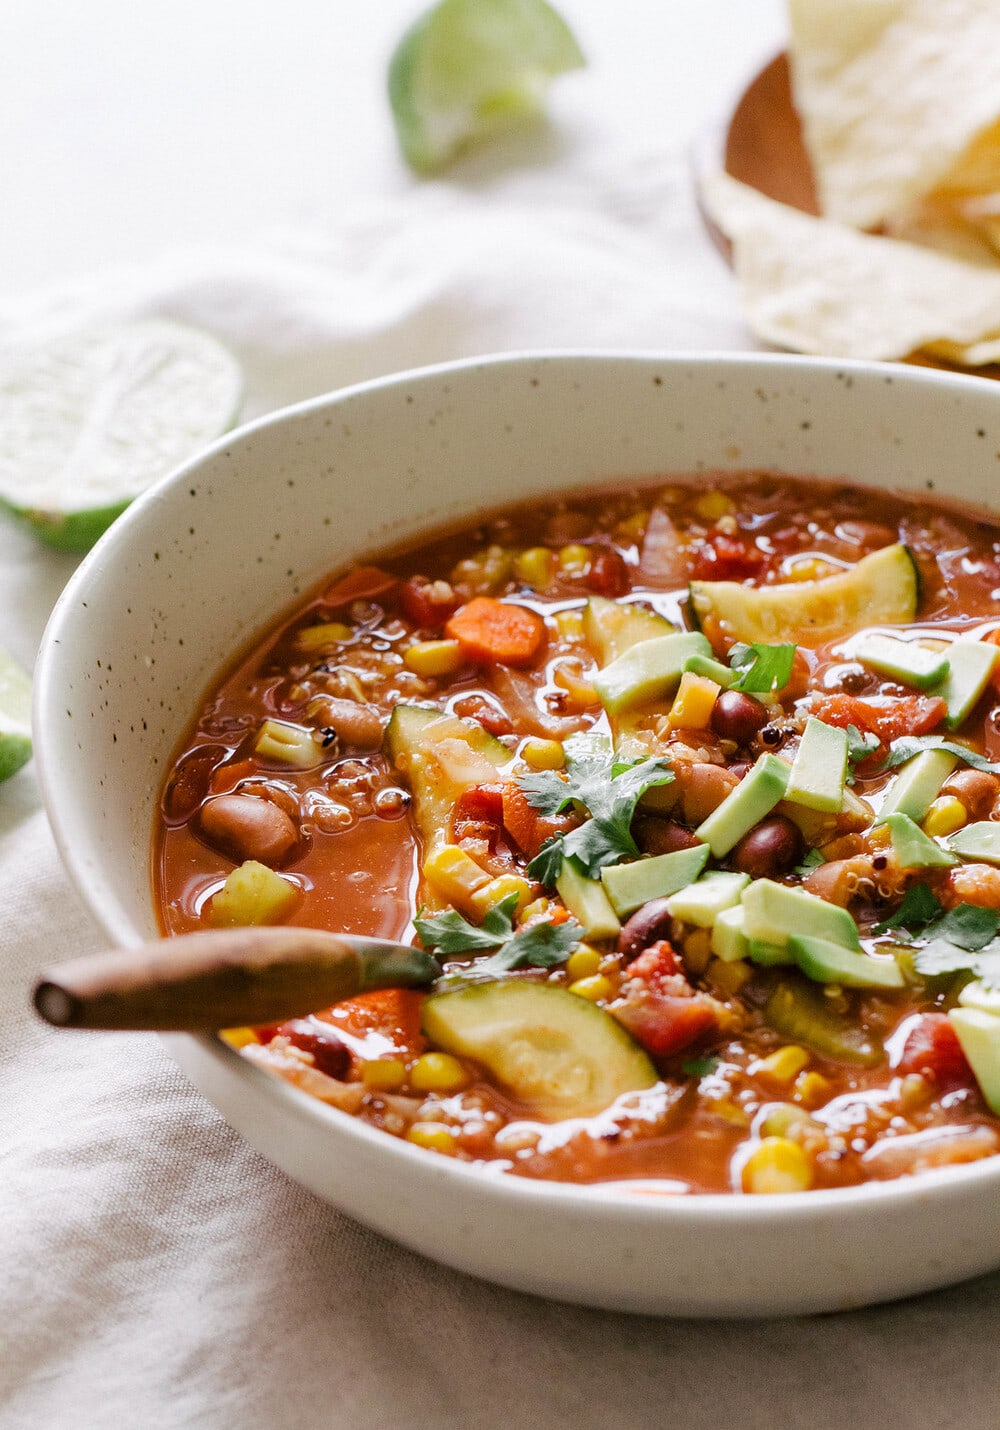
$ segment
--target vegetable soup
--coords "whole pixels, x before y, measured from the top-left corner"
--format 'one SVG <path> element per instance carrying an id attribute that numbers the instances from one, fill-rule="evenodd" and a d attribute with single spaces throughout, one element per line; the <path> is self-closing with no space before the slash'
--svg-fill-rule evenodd
<path id="1" fill-rule="evenodd" d="M 317 1098 L 423 1148 L 516 1175 L 579 1182 L 641 1181 L 667 1192 L 763 1193 L 847 1186 L 977 1160 L 1000 1150 L 1000 527 L 961 513 L 851 486 L 750 472 L 686 479 L 523 505 L 337 573 L 237 663 L 205 700 L 165 782 L 154 849 L 154 885 L 164 931 L 282 922 L 419 942 L 439 958 L 443 972 L 432 988 L 373 991 L 275 1027 L 224 1030 L 240 1053 Z"/>

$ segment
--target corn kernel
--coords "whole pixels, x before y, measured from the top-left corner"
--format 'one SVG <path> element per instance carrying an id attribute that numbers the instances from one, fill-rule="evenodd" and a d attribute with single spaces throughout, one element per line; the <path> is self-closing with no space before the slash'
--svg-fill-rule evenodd
<path id="1" fill-rule="evenodd" d="M 219 1035 L 228 1045 L 237 1050 L 248 1045 L 257 1043 L 259 1041 L 253 1029 L 249 1027 L 237 1027 L 220 1030 Z"/>
<path id="2" fill-rule="evenodd" d="M 566 693 L 568 699 L 566 703 L 578 709 L 586 709 L 600 703 L 600 698 L 593 684 L 583 676 L 579 669 L 573 669 L 578 663 L 574 660 L 558 662 L 553 668 L 552 675 L 553 682 Z"/>
<path id="3" fill-rule="evenodd" d="M 933 1094 L 932 1084 L 921 1073 L 909 1073 L 900 1080 L 899 1097 L 900 1106 L 906 1111 L 912 1111 L 925 1106 L 931 1101 Z"/>
<path id="4" fill-rule="evenodd" d="M 403 660 L 407 668 L 415 674 L 425 677 L 445 676 L 456 673 L 466 663 L 459 641 L 448 639 L 418 641 L 404 651 Z"/>
<path id="5" fill-rule="evenodd" d="M 794 1094 L 798 1101 L 807 1107 L 818 1107 L 828 1100 L 832 1089 L 829 1080 L 813 1069 L 799 1074 L 794 1083 Z"/>
<path id="6" fill-rule="evenodd" d="M 406 1080 L 406 1068 L 402 1059 L 392 1058 L 368 1060 L 362 1063 L 361 1069 L 363 1086 L 370 1091 L 395 1091 L 402 1087 Z"/>
<path id="7" fill-rule="evenodd" d="M 695 503 L 695 510 L 698 516 L 707 521 L 716 521 L 721 517 L 734 512 L 734 503 L 726 494 L 720 491 L 710 491 L 702 494 Z"/>
<path id="8" fill-rule="evenodd" d="M 562 610 L 556 613 L 553 619 L 560 637 L 567 642 L 581 642 L 584 638 L 584 625 L 582 612 L 576 608 Z"/>
<path id="9" fill-rule="evenodd" d="M 522 926 L 547 918 L 553 906 L 553 901 L 546 897 L 541 896 L 531 901 L 521 912 L 520 921 Z"/>
<path id="10" fill-rule="evenodd" d="M 562 768 L 566 762 L 563 747 L 557 740 L 545 739 L 537 737 L 528 737 L 523 743 L 519 751 L 520 758 L 534 770 Z"/>
<path id="11" fill-rule="evenodd" d="M 421 1121 L 412 1124 L 406 1135 L 408 1141 L 420 1147 L 453 1156 L 456 1151 L 456 1143 L 454 1135 L 445 1127 L 438 1123 Z"/>
<path id="12" fill-rule="evenodd" d="M 490 883 L 490 876 L 462 849 L 454 845 L 445 845 L 426 859 L 422 870 L 424 877 L 444 899 L 466 912 L 470 911 L 470 899 L 475 892 Z"/>
<path id="13" fill-rule="evenodd" d="M 752 975 L 752 970 L 748 962 L 743 959 L 726 962 L 714 957 L 706 970 L 706 976 L 716 990 L 724 997 L 733 997 Z"/>
<path id="14" fill-rule="evenodd" d="M 811 1127 L 818 1126 L 803 1108 L 788 1101 L 767 1105 L 759 1129 L 762 1137 L 766 1139 L 781 1138 L 798 1139 L 799 1135 Z"/>
<path id="15" fill-rule="evenodd" d="M 968 809 L 957 796 L 942 796 L 935 799 L 931 804 L 921 826 L 924 832 L 932 838 L 950 835 L 963 826 L 968 821 Z"/>
<path id="16" fill-rule="evenodd" d="M 221 887 L 210 900 L 207 911 L 208 922 L 214 927 L 247 927 L 278 922 L 290 912 L 300 895 L 298 886 L 259 861 L 248 860 L 231 872 Z"/>
<path id="17" fill-rule="evenodd" d="M 710 928 L 695 928 L 683 939 L 683 960 L 689 973 L 699 977 L 706 969 L 711 957 L 711 945 L 712 933 Z"/>
<path id="18" fill-rule="evenodd" d="M 568 958 L 565 967 L 567 975 L 572 982 L 588 979 L 599 973 L 602 959 L 600 952 L 586 944 L 581 943 Z"/>
<path id="19" fill-rule="evenodd" d="M 782 1137 L 767 1137 L 748 1158 L 742 1169 L 742 1185 L 744 1192 L 758 1194 L 788 1193 L 808 1190 L 812 1183 L 812 1174 L 808 1158 L 802 1148 L 796 1143 Z"/>
<path id="20" fill-rule="evenodd" d="M 554 571 L 555 560 L 553 554 L 548 548 L 538 546 L 525 549 L 516 557 L 514 565 L 515 573 L 520 580 L 536 591 L 545 591 L 551 583 Z"/>
<path id="21" fill-rule="evenodd" d="M 423 1054 L 417 1058 L 410 1071 L 410 1085 L 415 1090 L 423 1092 L 437 1092 L 448 1093 L 457 1091 L 467 1085 L 469 1078 L 465 1069 L 458 1059 L 447 1053 L 433 1051 Z"/>
<path id="22" fill-rule="evenodd" d="M 609 978 L 601 973 L 577 979 L 569 985 L 568 991 L 588 1000 L 594 1002 L 611 997 L 613 990 L 612 984 Z"/>
<path id="23" fill-rule="evenodd" d="M 810 1055 L 805 1049 L 797 1045 L 786 1045 L 779 1048 L 764 1058 L 752 1063 L 749 1070 L 751 1075 L 764 1077 L 773 1082 L 784 1085 L 790 1085 L 809 1063 Z"/>
<path id="24" fill-rule="evenodd" d="M 469 895 L 467 902 L 470 911 L 474 917 L 481 919 L 494 907 L 512 894 L 516 894 L 518 901 L 514 912 L 519 912 L 526 908 L 531 898 L 531 885 L 524 877 L 511 874 L 503 874 L 492 879 Z"/>
<path id="25" fill-rule="evenodd" d="M 641 510 L 619 522 L 615 528 L 614 534 L 618 540 L 624 543 L 638 543 L 642 541 L 649 521 L 649 511 Z"/>
<path id="26" fill-rule="evenodd" d="M 707 677 L 684 671 L 668 717 L 671 728 L 702 729 L 708 728 L 716 699 L 722 687 Z"/>
<path id="27" fill-rule="evenodd" d="M 261 724 L 254 742 L 254 751 L 261 758 L 297 768 L 309 768 L 321 763 L 322 751 L 311 729 L 290 722 L 266 719 Z"/>
<path id="28" fill-rule="evenodd" d="M 351 639 L 354 633 L 353 628 L 341 622 L 326 622 L 301 628 L 295 635 L 295 645 L 297 649 L 309 653 L 316 653 L 330 649 Z"/>
<path id="29" fill-rule="evenodd" d="M 561 549 L 559 555 L 559 563 L 564 573 L 571 576 L 581 576 L 590 568 L 591 556 L 589 549 L 581 544 L 571 543 Z"/>
<path id="30" fill-rule="evenodd" d="M 789 581 L 796 582 L 809 582 L 823 579 L 834 574 L 840 569 L 831 563 L 818 557 L 806 556 L 792 559 L 787 565 L 785 573 Z"/>

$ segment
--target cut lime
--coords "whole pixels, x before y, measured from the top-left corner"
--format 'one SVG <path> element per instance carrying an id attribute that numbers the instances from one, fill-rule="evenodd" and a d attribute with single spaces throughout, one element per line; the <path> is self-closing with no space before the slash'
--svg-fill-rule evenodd
<path id="1" fill-rule="evenodd" d="M 0 352 L 0 505 L 51 546 L 72 551 L 86 551 L 136 495 L 234 424 L 242 401 L 243 379 L 239 364 L 226 348 L 206 333 L 172 322 L 151 319 L 80 332 L 37 349 Z"/>
<path id="2" fill-rule="evenodd" d="M 6 780 L 27 762 L 32 752 L 30 717 L 31 705 L 31 681 L 25 671 L 7 652 L 0 648 L 0 781 Z"/>
<path id="3" fill-rule="evenodd" d="M 585 64 L 585 59 L 569 27 L 545 0 L 440 0 L 405 33 L 391 59 L 388 78 L 389 96 L 400 146 L 408 162 L 417 170 L 430 171 L 440 168 L 461 149 L 517 119 L 538 113 L 552 77 Z"/>

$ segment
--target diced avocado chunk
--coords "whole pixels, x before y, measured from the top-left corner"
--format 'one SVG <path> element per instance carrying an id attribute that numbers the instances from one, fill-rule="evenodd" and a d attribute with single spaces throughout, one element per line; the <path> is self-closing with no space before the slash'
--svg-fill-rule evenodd
<path id="1" fill-rule="evenodd" d="M 879 821 L 894 813 L 904 814 L 917 823 L 923 819 L 942 786 L 957 764 L 957 757 L 939 749 L 928 749 L 920 752 L 902 765 L 882 802 L 879 814 Z"/>
<path id="2" fill-rule="evenodd" d="M 884 1051 L 879 1040 L 868 1034 L 853 1021 L 834 1012 L 823 991 L 804 981 L 787 978 L 778 983 L 773 990 L 764 1009 L 764 1016 L 769 1025 L 790 1041 L 802 1044 L 831 1059 L 875 1067 L 883 1059 Z"/>
<path id="3" fill-rule="evenodd" d="M 949 1011 L 948 1017 L 957 1036 L 963 1052 L 971 1067 L 984 1099 L 994 1113 L 1000 1114 L 1000 1017 L 976 1007 L 960 1006 Z"/>
<path id="4" fill-rule="evenodd" d="M 669 852 L 662 855 L 604 868 L 601 872 L 601 880 L 617 916 L 624 917 L 651 900 L 673 894 L 690 884 L 701 874 L 709 855 L 707 843 Z"/>
<path id="5" fill-rule="evenodd" d="M 964 1007 L 977 1008 L 983 1011 L 1000 1017 L 1000 988 L 988 985 L 980 980 L 974 980 L 963 987 L 958 996 L 958 1003 Z"/>
<path id="6" fill-rule="evenodd" d="M 790 642 L 812 648 L 866 625 L 910 623 L 916 616 L 919 591 L 916 567 L 906 545 L 896 544 L 871 553 L 849 570 L 816 581 L 752 587 L 734 581 L 689 583 L 691 613 L 701 628 L 709 621 L 729 640 L 770 644 Z"/>
<path id="7" fill-rule="evenodd" d="M 608 1012 L 588 1000 L 559 987 L 518 979 L 476 985 L 427 997 L 422 1008 L 422 1030 L 433 1045 L 444 1051 L 476 1060 L 534 1114 L 548 1120 L 591 1116 L 603 1110 L 622 1094 L 653 1087 L 658 1077 L 648 1056 Z"/>
<path id="8" fill-rule="evenodd" d="M 622 655 L 634 645 L 671 633 L 675 629 L 666 619 L 640 606 L 626 602 L 619 602 L 595 595 L 589 599 L 583 613 L 584 636 L 601 666 L 607 665 Z"/>
<path id="9" fill-rule="evenodd" d="M 571 861 L 564 859 L 560 872 L 556 880 L 556 888 L 566 907 L 582 926 L 584 937 L 598 941 L 615 937 L 620 929 L 620 923 L 601 881 L 588 878 L 577 869 Z"/>
<path id="10" fill-rule="evenodd" d="M 673 917 L 696 926 L 710 928 L 721 912 L 738 904 L 742 893 L 749 883 L 749 875 L 726 871 L 711 871 L 690 885 L 669 897 L 669 908 Z"/>
<path id="11" fill-rule="evenodd" d="M 714 956 L 725 962 L 733 962 L 748 957 L 748 941 L 744 928 L 745 915 L 741 903 L 738 903 L 719 911 L 712 926 L 711 943 L 711 950 Z"/>
<path id="12" fill-rule="evenodd" d="M 737 785 L 695 831 L 698 838 L 708 843 L 715 858 L 723 858 L 754 825 L 758 823 L 784 797 L 790 766 L 773 755 L 765 754 L 759 757 L 755 764 Z"/>
<path id="13" fill-rule="evenodd" d="M 989 821 L 979 821 L 962 827 L 946 840 L 949 849 L 963 858 L 994 864 L 1000 864 L 1000 823 Z"/>
<path id="14" fill-rule="evenodd" d="M 672 694 L 679 683 L 687 660 L 693 655 L 712 656 L 711 645 L 700 632 L 678 632 L 643 641 L 631 647 L 594 676 L 593 684 L 606 710 L 613 715 L 661 700 Z"/>
<path id="15" fill-rule="evenodd" d="M 778 944 L 755 938 L 748 940 L 748 957 L 752 963 L 762 966 L 772 966 L 791 965 L 795 962 L 787 944 Z"/>
<path id="16" fill-rule="evenodd" d="M 879 634 L 869 634 L 859 641 L 854 650 L 855 658 L 880 674 L 918 689 L 928 689 L 940 683 L 947 676 L 948 664 L 947 653 L 942 650 L 932 650 L 913 641 L 905 641 Z"/>
<path id="17" fill-rule="evenodd" d="M 693 655 L 688 658 L 685 664 L 684 670 L 711 680 L 724 689 L 728 689 L 740 678 L 741 672 L 728 666 L 713 658 L 700 655 Z"/>
<path id="18" fill-rule="evenodd" d="M 872 987 L 897 990 L 905 985 L 901 970 L 893 959 L 879 957 L 849 949 L 828 940 L 797 935 L 792 935 L 788 942 L 788 949 L 800 969 L 812 980 L 823 983 L 834 983 L 852 987 Z"/>
<path id="19" fill-rule="evenodd" d="M 969 716 L 985 690 L 1000 654 L 1000 647 L 984 642 L 958 640 L 949 645 L 947 656 L 947 673 L 943 682 L 934 692 L 946 701 L 948 709 L 944 724 L 951 730 L 957 730 Z"/>
<path id="20" fill-rule="evenodd" d="M 843 803 L 848 754 L 848 738 L 846 730 L 829 725 L 810 715 L 807 720 L 801 741 L 792 764 L 784 798 L 811 809 L 827 812 L 839 812 Z"/>
<path id="21" fill-rule="evenodd" d="M 769 879 L 756 879 L 743 894 L 747 937 L 784 947 L 793 934 L 825 939 L 859 951 L 861 946 L 856 923 L 848 911 L 800 888 L 783 885 Z"/>
<path id="22" fill-rule="evenodd" d="M 907 815 L 900 813 L 886 815 L 882 822 L 889 829 L 896 860 L 901 868 L 947 867 L 958 862 L 955 854 L 951 853 L 931 838 Z"/>

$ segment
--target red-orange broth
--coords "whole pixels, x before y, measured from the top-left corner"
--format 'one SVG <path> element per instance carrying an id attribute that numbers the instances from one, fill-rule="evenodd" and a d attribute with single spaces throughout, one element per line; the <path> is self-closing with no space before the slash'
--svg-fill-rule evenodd
<path id="1" fill-rule="evenodd" d="M 575 1181 L 658 1179 L 665 1190 L 754 1192 L 843 1186 L 974 1160 L 1000 1151 L 1000 1128 L 949 1017 L 977 965 L 929 977 L 914 970 L 921 949 L 945 910 L 971 906 L 986 929 L 1000 904 L 1000 867 L 983 859 L 904 867 L 877 809 L 900 775 L 880 768 L 894 740 L 915 735 L 957 741 L 991 761 L 1000 757 L 1000 682 L 994 672 L 958 729 L 947 729 L 942 697 L 853 659 L 849 631 L 813 649 L 799 632 L 791 668 L 778 691 L 750 694 L 698 685 L 687 716 L 672 690 L 641 706 L 629 737 L 673 772 L 673 783 L 643 793 L 627 828 L 638 855 L 658 856 L 699 843 L 696 831 L 765 754 L 792 764 L 809 714 L 838 731 L 851 726 L 853 782 L 838 813 L 778 802 L 709 867 L 802 889 L 854 916 L 866 954 L 902 969 L 902 987 L 856 987 L 806 974 L 799 964 L 717 955 L 715 929 L 648 906 L 619 919 L 624 931 L 579 940 L 560 962 L 499 973 L 498 981 L 573 990 L 651 1069 L 607 1107 L 552 1117 L 504 1069 L 428 1039 L 427 994 L 412 989 L 370 994 L 276 1028 L 226 1032 L 244 1054 L 317 1097 L 430 1150 L 526 1176 Z M 955 637 L 989 646 L 999 625 L 1000 527 L 926 503 L 835 484 L 753 473 L 677 480 L 527 504 L 340 572 L 243 656 L 205 699 L 166 780 L 154 849 L 155 898 L 167 934 L 260 917 L 260 909 L 219 897 L 235 869 L 253 859 L 281 881 L 278 921 L 412 940 L 417 909 L 430 919 L 452 902 L 424 873 L 407 774 L 385 753 L 385 727 L 397 705 L 432 707 L 499 741 L 512 764 L 487 771 L 475 761 L 435 838 L 478 887 L 517 893 L 516 928 L 566 925 L 564 899 L 526 866 L 546 842 L 581 826 L 594 811 L 579 803 L 552 815 L 524 794 L 566 774 L 562 742 L 583 731 L 608 732 L 609 718 L 593 683 L 601 661 L 583 613 L 591 598 L 648 611 L 689 630 L 689 580 L 781 587 L 825 581 L 879 550 L 904 542 L 919 572 L 919 607 L 902 632 L 945 654 Z M 959 760 L 915 823 L 944 851 L 956 829 L 1000 818 L 1000 774 Z M 931 900 L 911 928 L 878 930 L 918 885 Z M 292 726 L 294 764 L 281 742 L 254 750 L 266 720 Z M 715 661 L 735 659 L 728 628 L 704 621 Z M 479 927 L 493 893 L 460 897 L 464 922 Z M 511 621 L 494 603 L 536 614 Z M 477 959 L 466 951 L 447 967 L 466 968 Z"/>

